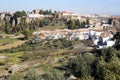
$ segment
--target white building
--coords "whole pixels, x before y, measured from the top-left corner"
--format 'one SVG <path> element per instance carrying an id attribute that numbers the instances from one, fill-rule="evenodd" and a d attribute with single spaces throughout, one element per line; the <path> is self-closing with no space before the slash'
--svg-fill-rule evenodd
<path id="1" fill-rule="evenodd" d="M 94 45 L 97 46 L 98 49 L 106 48 L 114 46 L 115 42 L 114 39 L 113 41 L 111 36 L 101 37 L 103 36 L 100 37 L 95 40 L 94 41 Z"/>
<path id="2" fill-rule="evenodd" d="M 44 18 L 45 16 L 41 14 L 28 14 L 27 16 L 30 18 Z"/>

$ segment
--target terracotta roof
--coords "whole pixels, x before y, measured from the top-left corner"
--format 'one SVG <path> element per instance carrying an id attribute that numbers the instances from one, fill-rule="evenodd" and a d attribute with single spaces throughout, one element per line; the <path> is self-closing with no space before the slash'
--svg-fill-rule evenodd
<path id="1" fill-rule="evenodd" d="M 46 39 L 46 36 L 42 35 L 39 37 L 42 39 Z"/>

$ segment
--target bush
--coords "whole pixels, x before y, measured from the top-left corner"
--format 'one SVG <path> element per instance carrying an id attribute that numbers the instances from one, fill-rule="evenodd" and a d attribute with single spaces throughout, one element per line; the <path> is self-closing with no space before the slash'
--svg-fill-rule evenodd
<path id="1" fill-rule="evenodd" d="M 6 80 L 24 80 L 23 77 L 23 75 L 17 73 L 17 74 L 11 76 Z"/>
<path id="2" fill-rule="evenodd" d="M 0 62 L 0 66 L 2 66 L 6 64 L 4 62 Z"/>
<path id="3" fill-rule="evenodd" d="M 85 76 L 80 79 L 81 80 L 94 80 L 94 78 L 90 76 Z"/>
<path id="4" fill-rule="evenodd" d="M 41 75 L 41 78 L 44 80 L 67 80 L 62 73 L 61 73 L 57 71 L 53 71 L 52 73 L 49 73 Z"/>
<path id="5" fill-rule="evenodd" d="M 40 80 L 40 76 L 36 71 L 35 69 L 30 69 L 30 71 L 29 69 L 25 75 L 24 80 Z"/>
<path id="6" fill-rule="evenodd" d="M 92 66 L 96 58 L 93 54 L 89 54 L 85 53 L 86 54 L 81 55 L 83 54 L 78 55 L 77 58 L 75 58 L 71 59 L 68 63 L 68 65 L 67 65 L 70 70 L 76 77 L 80 77 L 88 75 L 91 75 L 93 71 L 92 68 Z"/>

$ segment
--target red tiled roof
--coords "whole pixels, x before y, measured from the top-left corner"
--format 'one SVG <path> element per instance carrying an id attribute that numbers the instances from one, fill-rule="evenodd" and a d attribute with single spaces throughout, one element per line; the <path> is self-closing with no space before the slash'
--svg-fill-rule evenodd
<path id="1" fill-rule="evenodd" d="M 42 39 L 46 39 L 46 36 L 42 35 L 39 37 Z"/>

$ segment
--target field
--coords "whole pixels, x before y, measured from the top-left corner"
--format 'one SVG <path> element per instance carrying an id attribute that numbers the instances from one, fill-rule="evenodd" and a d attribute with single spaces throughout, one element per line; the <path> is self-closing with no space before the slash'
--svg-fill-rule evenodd
<path id="1" fill-rule="evenodd" d="M 0 76 L 1 76 L 7 73 L 7 69 L 6 71 L 7 66 L 14 64 L 17 64 L 21 62 L 21 58 L 19 57 L 22 57 L 24 53 L 25 52 L 16 52 L 14 53 L 1 53 L 0 56 Z M 1 72 L 2 72 L 2 73 L 1 74 Z"/>
<path id="2" fill-rule="evenodd" d="M 1 47 L 4 43 L 9 44 L 14 42 L 18 40 L 14 38 L 2 38 L 4 39 L 0 39 L 0 45 Z"/>
<path id="3" fill-rule="evenodd" d="M 17 52 L 13 53 L 1 53 L 0 56 L 1 56 L 5 57 L 0 60 L 1 66 L 3 64 L 4 65 L 9 64 L 13 64 L 21 62 L 20 56 L 21 57 L 22 57 L 24 53 L 25 52 Z"/>
<path id="4" fill-rule="evenodd" d="M 14 48 L 12 47 L 17 47 L 17 46 L 22 44 L 26 42 L 25 40 L 22 40 L 18 39 L 23 37 L 23 34 L 22 36 L 20 35 L 16 36 L 14 35 L 10 36 L 12 35 L 8 35 L 6 36 L 4 37 L 6 38 L 1 38 L 0 41 L 0 50 L 9 49 Z"/>

